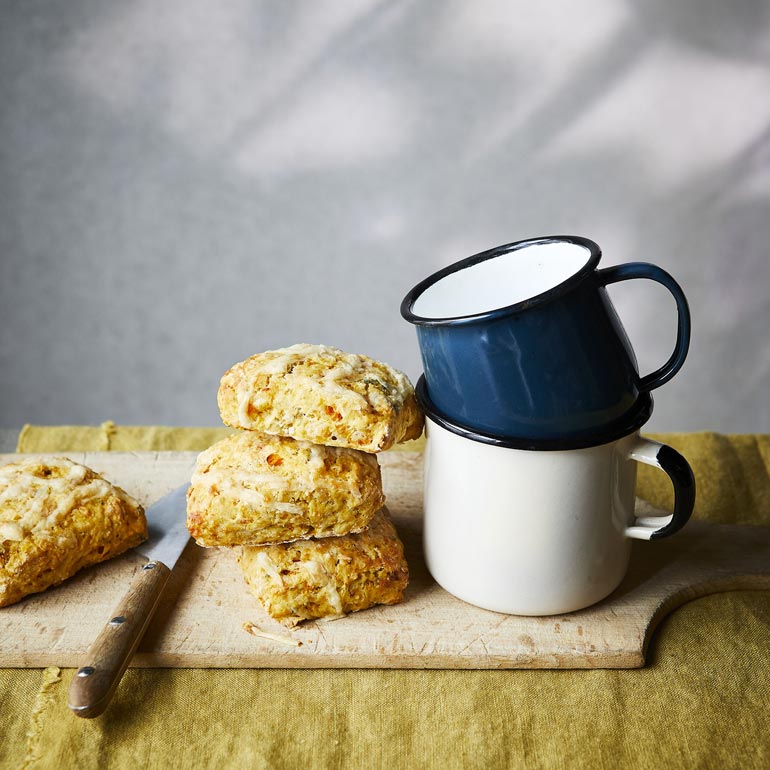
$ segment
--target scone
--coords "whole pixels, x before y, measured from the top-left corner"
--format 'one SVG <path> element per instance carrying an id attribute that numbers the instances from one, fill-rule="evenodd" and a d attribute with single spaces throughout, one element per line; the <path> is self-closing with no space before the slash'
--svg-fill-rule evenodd
<path id="1" fill-rule="evenodd" d="M 295 540 L 299 538 L 343 535 L 365 528 L 384 501 L 379 463 L 375 456 L 351 449 L 320 446 L 308 442 L 251 431 L 244 431 L 230 435 L 199 455 L 188 492 L 187 527 L 198 544 L 205 546 L 257 545 Z"/>
<path id="2" fill-rule="evenodd" d="M 222 421 L 232 427 L 288 436 L 318 444 L 353 448 L 373 453 L 385 450 L 400 442 L 420 437 L 423 427 L 423 416 L 408 378 L 403 373 L 363 355 L 349 354 L 335 348 L 320 345 L 298 344 L 290 347 L 257 354 L 235 365 L 222 377 L 218 393 L 218 402 Z"/>
<path id="3" fill-rule="evenodd" d="M 111 558 L 139 544 L 147 538 L 147 525 L 143 509 L 133 498 L 88 468 L 65 458 L 26 458 L 0 468 L 0 607 L 15 603 L 28 594 L 42 591 L 67 579 L 83 568 Z"/>
<path id="4" fill-rule="evenodd" d="M 385 508 L 381 508 L 368 528 L 361 533 L 319 540 L 304 540 L 288 544 L 243 548 L 239 560 L 245 580 L 251 591 L 270 616 L 288 626 L 294 626 L 303 620 L 343 615 L 379 604 L 395 604 L 402 600 L 409 576 L 401 542 Z"/>

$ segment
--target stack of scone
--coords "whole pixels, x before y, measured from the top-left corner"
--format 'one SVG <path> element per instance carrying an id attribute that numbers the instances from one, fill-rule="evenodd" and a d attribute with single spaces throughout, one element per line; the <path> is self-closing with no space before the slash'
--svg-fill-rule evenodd
<path id="1" fill-rule="evenodd" d="M 378 604 L 399 603 L 409 578 L 402 544 L 386 511 L 377 453 L 421 434 L 424 420 L 407 377 L 383 363 L 325 346 L 303 344 L 261 353 L 233 366 L 222 378 L 218 394 L 219 411 L 225 424 L 240 430 L 200 454 L 188 494 L 187 526 L 195 540 L 202 546 L 241 547 L 239 560 L 247 585 L 270 616 L 290 626 L 307 619 L 342 615 Z"/>

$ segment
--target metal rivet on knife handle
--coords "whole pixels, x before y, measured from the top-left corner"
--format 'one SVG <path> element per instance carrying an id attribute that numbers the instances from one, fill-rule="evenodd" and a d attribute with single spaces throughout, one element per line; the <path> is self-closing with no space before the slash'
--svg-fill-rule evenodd
<path id="1" fill-rule="evenodd" d="M 135 574 L 126 594 L 113 610 L 98 636 L 84 657 L 83 664 L 70 683 L 68 706 L 77 716 L 89 718 L 100 715 L 106 708 L 159 603 L 160 596 L 169 578 L 171 570 L 181 555 L 190 539 L 186 526 L 186 494 L 189 486 L 188 481 L 151 505 L 145 512 L 149 538 L 137 548 L 135 552 L 148 560 Z"/>
<path id="2" fill-rule="evenodd" d="M 69 708 L 79 716 L 89 718 L 99 716 L 106 708 L 159 602 L 161 593 L 170 575 L 170 569 L 160 562 L 155 562 L 151 570 L 139 570 L 126 595 L 112 613 L 111 620 L 106 623 L 98 637 L 86 654 L 87 665 L 80 668 L 76 676 L 71 680 L 69 692 Z"/>

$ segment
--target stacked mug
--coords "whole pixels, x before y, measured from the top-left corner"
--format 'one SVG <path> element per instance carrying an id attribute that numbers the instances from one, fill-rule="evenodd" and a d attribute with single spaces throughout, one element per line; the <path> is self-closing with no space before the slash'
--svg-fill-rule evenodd
<path id="1" fill-rule="evenodd" d="M 594 241 L 574 236 L 554 236 L 511 243 L 464 259 L 424 279 L 407 294 L 400 309 L 404 318 L 415 325 L 424 369 L 415 389 L 426 416 L 424 549 L 428 569 L 439 584 L 462 600 L 494 611 L 523 615 L 547 615 L 571 612 L 601 601 L 621 583 L 628 567 L 631 539 L 654 540 L 677 533 L 691 517 L 695 496 L 694 476 L 685 459 L 671 447 L 639 436 L 653 409 L 651 391 L 671 379 L 683 364 L 689 347 L 690 319 L 686 297 L 671 275 L 649 263 L 630 263 L 598 269 L 601 251 Z M 632 348 L 604 287 L 631 278 L 648 278 L 668 288 L 678 308 L 678 333 L 674 351 L 662 368 L 641 378 Z M 636 462 L 653 465 L 669 475 L 675 492 L 674 511 L 669 516 L 635 517 Z"/>

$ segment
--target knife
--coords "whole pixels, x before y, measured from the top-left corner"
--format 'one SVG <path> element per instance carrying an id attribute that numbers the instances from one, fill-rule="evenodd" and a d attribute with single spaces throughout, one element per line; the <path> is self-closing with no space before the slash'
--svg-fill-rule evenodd
<path id="1" fill-rule="evenodd" d="M 99 716 L 106 708 L 158 605 L 160 597 L 174 566 L 189 540 L 190 535 L 186 527 L 186 494 L 188 482 L 151 505 L 146 511 L 149 539 L 133 550 L 148 558 L 148 562 L 141 567 L 126 593 L 114 609 L 109 620 L 85 655 L 85 662 L 77 671 L 70 684 L 68 706 L 76 715 L 87 718 Z"/>

